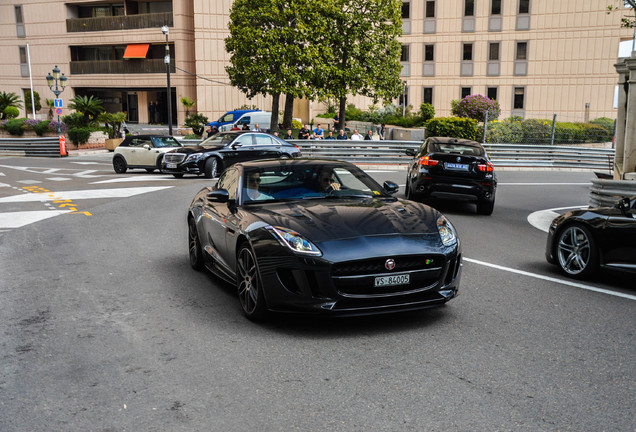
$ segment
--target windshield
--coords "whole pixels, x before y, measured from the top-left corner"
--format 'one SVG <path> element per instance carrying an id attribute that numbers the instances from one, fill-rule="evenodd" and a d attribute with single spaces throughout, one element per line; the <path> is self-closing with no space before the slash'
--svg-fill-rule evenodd
<path id="1" fill-rule="evenodd" d="M 152 139 L 154 146 L 158 148 L 173 147 L 182 147 L 182 146 L 175 138 L 169 137 L 153 137 Z"/>
<path id="2" fill-rule="evenodd" d="M 285 166 L 278 166 L 270 168 L 256 168 L 246 167 L 242 178 L 243 198 L 243 203 L 249 203 L 261 201 L 286 201 L 293 200 L 354 198 L 358 199 L 391 198 L 391 196 L 374 180 L 357 167 L 325 164 L 308 164 Z"/>
<path id="3" fill-rule="evenodd" d="M 201 142 L 200 145 L 206 147 L 222 146 L 232 141 L 236 136 L 235 134 L 217 134 Z"/>

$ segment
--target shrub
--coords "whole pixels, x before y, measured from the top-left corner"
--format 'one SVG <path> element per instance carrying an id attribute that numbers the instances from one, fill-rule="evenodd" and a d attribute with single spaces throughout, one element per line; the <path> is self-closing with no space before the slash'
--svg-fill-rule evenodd
<path id="1" fill-rule="evenodd" d="M 9 106 L 5 107 L 3 112 L 5 120 L 6 119 L 10 119 L 18 117 L 19 113 L 19 109 L 13 106 Z"/>
<path id="2" fill-rule="evenodd" d="M 44 134 L 45 133 L 49 131 L 49 125 L 50 121 L 46 120 L 44 121 L 39 121 L 33 128 L 37 135 L 39 136 L 43 136 Z"/>
<path id="3" fill-rule="evenodd" d="M 23 125 L 24 121 L 24 119 L 11 119 L 6 122 L 5 127 L 6 131 L 10 133 L 8 134 L 19 136 L 23 135 L 24 129 Z"/>
<path id="4" fill-rule="evenodd" d="M 29 90 L 24 91 L 25 97 L 25 110 L 28 112 L 32 112 L 31 95 L 31 91 Z M 42 108 L 40 96 L 38 92 L 34 90 L 33 94 L 33 98 L 35 105 L 35 111 L 39 111 Z"/>
<path id="5" fill-rule="evenodd" d="M 467 96 L 458 102 L 453 113 L 460 117 L 465 117 L 474 119 L 480 122 L 484 121 L 486 113 L 488 113 L 488 121 L 496 120 L 499 116 L 501 111 L 498 102 L 479 94 Z"/>
<path id="6" fill-rule="evenodd" d="M 453 137 L 474 140 L 476 137 L 476 129 L 477 121 L 469 118 L 451 117 L 441 117 L 439 118 L 433 118 L 427 122 L 427 136 Z"/>
<path id="7" fill-rule="evenodd" d="M 50 132 L 54 132 L 57 133 L 58 131 L 58 122 L 55 120 L 51 120 L 49 123 L 48 127 Z M 68 129 L 68 127 L 64 122 L 60 122 L 59 124 L 61 133 L 65 133 Z"/>
<path id="8" fill-rule="evenodd" d="M 292 129 L 297 129 L 299 130 L 303 128 L 303 126 L 301 122 L 297 120 L 293 119 L 292 120 Z"/>
<path id="9" fill-rule="evenodd" d="M 68 130 L 69 139 L 72 141 L 75 146 L 80 146 L 78 145 L 85 144 L 89 140 L 92 129 L 84 127 L 75 127 Z"/>
<path id="10" fill-rule="evenodd" d="M 201 137 L 205 126 L 209 121 L 207 117 L 197 113 L 198 114 L 192 114 L 187 117 L 185 122 L 185 126 L 193 129 L 193 133 Z"/>
<path id="11" fill-rule="evenodd" d="M 602 127 L 607 131 L 611 138 L 612 134 L 613 136 L 614 128 L 614 120 L 606 117 L 601 117 L 590 121 L 590 124 L 597 125 Z"/>
<path id="12" fill-rule="evenodd" d="M 76 128 L 80 128 L 85 126 L 83 113 L 76 112 L 62 117 L 62 122 L 66 124 L 69 129 Z"/>
<path id="13" fill-rule="evenodd" d="M 435 111 L 434 106 L 428 103 L 422 103 L 420 106 L 419 117 L 421 118 L 422 122 L 425 122 L 435 117 Z"/>
<path id="14" fill-rule="evenodd" d="M 520 122 L 501 122 L 496 121 L 488 123 L 486 134 L 486 143 L 502 143 L 515 144 L 522 143 L 523 139 L 523 133 Z M 477 128 L 477 138 L 483 137 L 483 125 L 479 125 Z"/>

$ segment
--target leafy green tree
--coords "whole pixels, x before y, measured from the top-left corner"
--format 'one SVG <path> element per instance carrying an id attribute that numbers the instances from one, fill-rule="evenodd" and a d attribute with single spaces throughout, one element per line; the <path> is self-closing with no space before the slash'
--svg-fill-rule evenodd
<path id="1" fill-rule="evenodd" d="M 349 94 L 354 95 L 358 94 L 377 99 L 389 100 L 398 97 L 402 90 L 403 85 L 400 79 L 401 67 L 400 61 L 401 45 L 397 38 L 402 35 L 401 2 L 397 0 L 322 0 L 314 4 L 313 16 L 325 22 L 329 32 L 317 39 L 325 60 L 319 63 L 313 71 L 311 82 L 320 91 L 321 95 L 336 98 L 339 102 L 339 116 L 340 126 L 344 125 L 346 108 L 346 99 Z"/>
<path id="2" fill-rule="evenodd" d="M 15 93 L 11 92 L 9 93 L 2 91 L 0 94 L 0 119 L 5 119 L 6 117 L 4 113 L 5 109 L 10 106 L 17 108 L 22 108 L 22 102 L 19 97 Z"/>
<path id="3" fill-rule="evenodd" d="M 122 137 L 121 129 L 123 124 L 126 120 L 127 114 L 124 112 L 111 113 L 107 112 L 103 112 L 98 115 L 98 120 L 104 123 L 105 130 L 108 135 L 110 139 Z"/>
<path id="4" fill-rule="evenodd" d="M 25 110 L 28 112 L 32 112 L 31 95 L 31 91 L 26 89 L 25 94 Z M 38 111 L 42 108 L 40 96 L 38 92 L 34 90 L 33 94 L 33 98 L 35 107 L 35 111 Z"/>
<path id="5" fill-rule="evenodd" d="M 621 27 L 630 28 L 634 28 L 636 25 L 636 17 L 621 17 Z M 628 6 L 632 8 L 632 12 L 636 11 L 636 0 L 616 0 L 615 2 L 619 3 L 623 6 Z M 615 11 L 619 11 L 624 8 L 618 6 L 608 5 L 607 8 L 608 14 Z"/>
<path id="6" fill-rule="evenodd" d="M 77 95 L 69 101 L 69 108 L 73 109 L 78 112 L 82 113 L 83 117 L 84 125 L 88 125 L 96 120 L 100 113 L 104 112 L 104 108 L 100 99 L 95 97 L 92 94 L 90 97 Z"/>
<path id="7" fill-rule="evenodd" d="M 285 118 L 289 117 L 291 123 L 290 97 L 312 97 L 316 95 L 316 88 L 308 82 L 309 78 L 308 73 L 318 61 L 323 62 L 320 51 L 322 35 L 329 33 L 315 6 L 319 2 L 308 0 L 235 0 L 230 11 L 229 37 L 225 39 L 226 50 L 230 55 L 230 65 L 226 69 L 232 84 L 237 87 L 250 98 L 260 94 L 272 95 L 272 116 L 270 128 L 277 129 L 280 94 L 287 95 Z"/>

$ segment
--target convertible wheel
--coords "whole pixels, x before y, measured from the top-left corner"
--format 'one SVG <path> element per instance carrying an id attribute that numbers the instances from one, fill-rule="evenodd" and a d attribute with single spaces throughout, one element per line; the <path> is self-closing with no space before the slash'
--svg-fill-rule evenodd
<path id="1" fill-rule="evenodd" d="M 240 249 L 237 260 L 237 269 L 236 274 L 238 295 L 240 303 L 244 313 L 248 319 L 255 321 L 263 319 L 266 313 L 266 308 L 259 274 L 255 258 L 252 251 L 246 243 Z"/>
<path id="2" fill-rule="evenodd" d="M 113 167 L 115 172 L 119 174 L 124 174 L 127 170 L 127 165 L 125 159 L 122 157 L 115 157 L 113 160 Z"/>
<path id="3" fill-rule="evenodd" d="M 586 227 L 577 224 L 569 226 L 559 234 L 556 249 L 559 265 L 562 271 L 575 278 L 584 278 L 590 275 L 596 270 L 598 263 L 598 257 L 594 240 Z"/>
<path id="4" fill-rule="evenodd" d="M 150 168 L 146 168 L 145 170 L 149 173 L 153 173 L 154 171 L 154 169 Z"/>
<path id="5" fill-rule="evenodd" d="M 203 257 L 195 221 L 194 222 L 194 218 L 190 217 L 188 223 L 188 234 L 189 256 L 190 264 L 192 268 L 198 271 L 203 269 L 204 265 Z"/>
<path id="6" fill-rule="evenodd" d="M 206 178 L 215 178 L 217 175 L 218 166 L 218 162 L 216 158 L 215 157 L 211 157 L 206 161 L 204 169 L 204 174 Z"/>

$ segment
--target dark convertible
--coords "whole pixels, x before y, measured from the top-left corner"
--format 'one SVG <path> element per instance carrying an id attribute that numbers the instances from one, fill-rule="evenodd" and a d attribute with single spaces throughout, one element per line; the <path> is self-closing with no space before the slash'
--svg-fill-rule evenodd
<path id="1" fill-rule="evenodd" d="M 268 311 L 318 313 L 330 315 L 359 315 L 413 310 L 443 304 L 457 295 L 462 265 L 460 242 L 454 227 L 443 214 L 426 205 L 393 197 L 400 187 L 388 181 L 382 186 L 352 163 L 314 159 L 290 159 L 247 162 L 234 165 L 222 174 L 216 186 L 202 189 L 192 201 L 187 215 L 190 264 L 197 270 L 207 269 L 237 287 L 239 301 L 245 315 L 252 320 L 262 319 Z"/>
<path id="2" fill-rule="evenodd" d="M 581 279 L 593 274 L 599 267 L 636 273 L 636 197 L 622 199 L 613 207 L 590 208 L 568 212 L 555 218 L 549 228 L 545 255 L 548 262 L 558 265 L 565 274 L 574 278 Z"/>
<path id="3" fill-rule="evenodd" d="M 250 131 L 232 131 L 219 133 L 205 140 L 195 147 L 184 147 L 165 154 L 162 163 L 162 171 L 166 173 L 172 173 L 174 177 L 180 178 L 187 174 L 203 175 L 207 178 L 214 178 L 225 169 L 235 163 L 253 160 L 271 158 L 279 158 L 283 159 L 300 157 L 301 153 L 298 147 L 270 134 Z"/>

